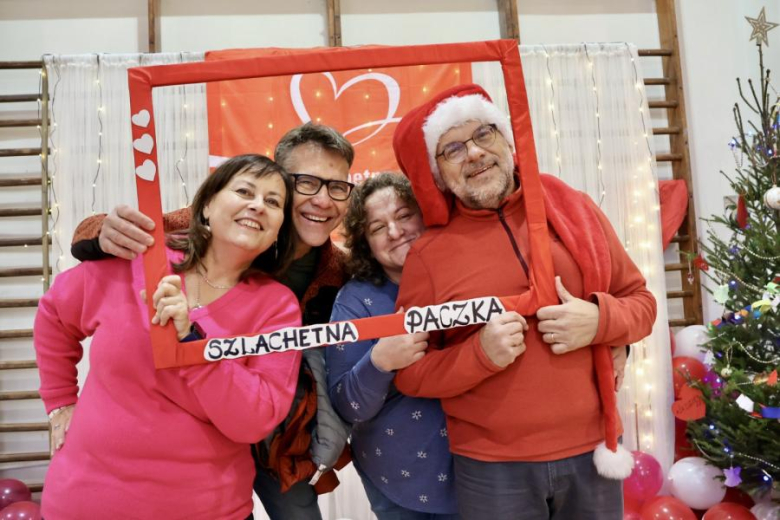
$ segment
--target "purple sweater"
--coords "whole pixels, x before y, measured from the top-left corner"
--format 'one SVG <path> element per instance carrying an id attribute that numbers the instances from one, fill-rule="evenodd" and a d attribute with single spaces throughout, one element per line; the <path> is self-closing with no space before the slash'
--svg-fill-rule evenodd
<path id="1" fill-rule="evenodd" d="M 130 262 L 114 259 L 85 263 L 60 274 L 40 303 L 35 323 L 34 339 L 41 380 L 40 392 L 47 410 L 78 403 L 63 448 L 55 455 L 48 470 L 42 499 L 43 517 L 60 520 L 96 518 L 245 519 L 252 510 L 252 483 L 255 471 L 249 445 L 263 438 L 286 416 L 292 400 L 300 362 L 300 353 L 294 352 L 233 360 L 182 369 L 154 370 L 147 312 L 138 292 L 144 287 L 141 259 Z M 190 319 L 199 323 L 210 337 L 269 331 L 301 324 L 298 302 L 287 288 L 267 278 L 258 277 L 241 283 L 210 305 L 190 311 Z M 79 397 L 76 365 L 83 353 L 79 341 L 92 335 L 89 376 Z M 169 251 L 169 259 L 179 259 L 180 253 Z"/>

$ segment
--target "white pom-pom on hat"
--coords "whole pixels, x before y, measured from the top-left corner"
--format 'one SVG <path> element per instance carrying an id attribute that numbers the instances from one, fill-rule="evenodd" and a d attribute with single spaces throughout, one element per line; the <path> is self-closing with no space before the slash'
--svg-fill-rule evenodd
<path id="1" fill-rule="evenodd" d="M 599 474 L 606 478 L 618 480 L 622 480 L 630 476 L 634 466 L 634 459 L 631 453 L 619 443 L 615 452 L 607 448 L 606 444 L 602 442 L 597 447 L 594 452 L 594 463 Z"/>

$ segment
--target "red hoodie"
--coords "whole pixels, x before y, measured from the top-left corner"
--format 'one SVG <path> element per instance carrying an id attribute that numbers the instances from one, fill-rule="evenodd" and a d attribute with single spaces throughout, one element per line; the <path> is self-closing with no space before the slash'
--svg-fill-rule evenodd
<path id="1" fill-rule="evenodd" d="M 526 351 L 504 370 L 493 364 L 485 354 L 479 340 L 479 327 L 460 328 L 433 334 L 427 354 L 423 359 L 398 373 L 395 380 L 398 390 L 409 395 L 441 399 L 447 420 L 452 453 L 487 461 L 532 461 L 555 460 L 591 451 L 605 436 L 591 350 L 586 347 L 564 355 L 555 355 L 541 338 L 535 317 L 527 317 L 530 328 L 526 335 Z M 508 197 L 500 210 L 473 210 L 456 203 L 448 225 L 430 230 L 413 246 L 406 260 L 397 305 L 407 308 L 484 296 L 505 296 L 523 294 L 530 286 L 520 258 L 529 263 L 528 240 L 521 189 Z M 577 262 L 550 227 L 551 248 L 555 272 L 572 295 L 598 303 L 600 311 L 598 330 L 593 343 L 621 346 L 636 342 L 649 334 L 655 319 L 655 300 L 645 286 L 645 280 L 628 256 L 607 219 L 588 197 L 569 188 L 561 188 L 571 193 L 557 203 L 581 205 L 583 209 L 594 212 L 605 236 L 610 259 L 609 291 L 584 294 L 583 276 Z"/>

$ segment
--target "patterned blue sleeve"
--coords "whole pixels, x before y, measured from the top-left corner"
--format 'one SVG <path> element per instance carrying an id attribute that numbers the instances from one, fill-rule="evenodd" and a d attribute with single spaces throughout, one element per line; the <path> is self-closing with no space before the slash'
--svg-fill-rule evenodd
<path id="1" fill-rule="evenodd" d="M 375 367 L 370 358 L 372 348 L 377 340 L 367 340 L 327 347 L 324 352 L 328 369 L 328 381 L 329 395 L 334 406 L 343 419 L 350 423 L 364 422 L 371 419 L 382 409 L 395 373 L 382 371 Z M 334 304 L 330 321 L 341 321 L 368 317 L 372 315 L 353 285 L 348 284 L 339 293 Z"/>

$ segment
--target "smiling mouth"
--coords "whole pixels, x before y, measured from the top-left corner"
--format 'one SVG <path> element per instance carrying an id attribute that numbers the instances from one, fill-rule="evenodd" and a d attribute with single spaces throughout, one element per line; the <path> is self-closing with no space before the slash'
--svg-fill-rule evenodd
<path id="1" fill-rule="evenodd" d="M 391 252 L 397 250 L 397 249 L 407 245 L 411 247 L 411 246 L 416 239 L 418 237 L 413 237 L 395 246 L 390 250 Z"/>
<path id="2" fill-rule="evenodd" d="M 488 170 L 494 167 L 496 165 L 494 164 L 490 164 L 492 165 L 485 166 L 471 173 L 470 173 L 466 176 L 468 180 L 469 179 L 474 178 L 479 176 Z"/>
<path id="3" fill-rule="evenodd" d="M 241 219 L 235 222 L 239 225 L 248 228 L 261 231 L 264 230 L 263 226 L 257 222 L 252 220 L 246 219 Z"/>
<path id="4" fill-rule="evenodd" d="M 305 219 L 312 222 L 320 224 L 321 223 L 325 223 L 332 219 L 330 218 L 332 217 L 324 217 L 305 213 L 301 213 L 301 216 Z"/>

